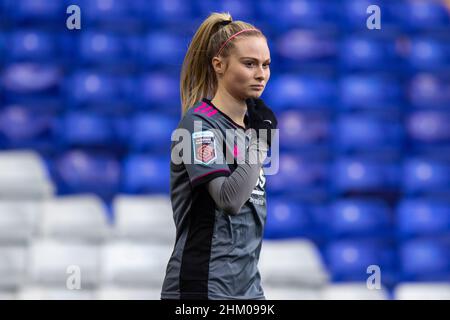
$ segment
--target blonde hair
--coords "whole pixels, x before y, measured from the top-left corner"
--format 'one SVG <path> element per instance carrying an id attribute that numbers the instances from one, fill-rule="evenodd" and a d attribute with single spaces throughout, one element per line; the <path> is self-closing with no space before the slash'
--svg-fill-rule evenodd
<path id="1" fill-rule="evenodd" d="M 226 41 L 231 37 L 237 33 L 247 29 L 252 29 L 241 33 L 236 37 L 255 36 L 264 36 L 261 31 L 250 24 L 242 21 L 233 21 L 230 13 L 216 13 L 214 12 L 202 23 L 196 32 L 191 41 L 183 62 L 180 80 L 180 88 L 182 115 L 197 102 L 204 97 L 212 97 L 215 93 L 217 89 L 218 83 L 216 75 L 212 65 L 212 58 L 219 53 L 221 57 L 228 57 L 231 51 L 234 46 L 233 41 Z"/>

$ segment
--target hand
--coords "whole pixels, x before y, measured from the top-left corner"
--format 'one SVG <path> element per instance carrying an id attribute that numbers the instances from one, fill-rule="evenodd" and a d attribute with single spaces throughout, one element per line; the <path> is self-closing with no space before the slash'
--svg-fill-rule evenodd
<path id="1" fill-rule="evenodd" d="M 271 109 L 265 104 L 263 100 L 259 98 L 255 99 L 250 98 L 246 100 L 249 120 L 249 127 L 256 130 L 257 136 L 259 138 L 260 131 L 258 130 L 263 129 L 267 130 L 267 141 L 269 148 L 271 144 L 272 137 L 275 132 L 271 130 L 277 129 L 278 122 L 275 115 Z"/>

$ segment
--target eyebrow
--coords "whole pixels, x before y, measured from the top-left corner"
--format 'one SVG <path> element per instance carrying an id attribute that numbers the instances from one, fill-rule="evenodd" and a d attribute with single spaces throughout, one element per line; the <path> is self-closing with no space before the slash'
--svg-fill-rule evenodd
<path id="1" fill-rule="evenodd" d="M 256 58 L 252 57 L 241 57 L 240 60 L 248 59 L 256 61 L 260 61 Z M 269 62 L 270 64 L 271 60 L 270 58 L 268 59 L 264 62 Z"/>

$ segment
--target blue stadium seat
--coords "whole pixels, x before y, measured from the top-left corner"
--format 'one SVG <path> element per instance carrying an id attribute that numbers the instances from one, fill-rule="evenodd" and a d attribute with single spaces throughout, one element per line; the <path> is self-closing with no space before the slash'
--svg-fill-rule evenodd
<path id="1" fill-rule="evenodd" d="M 87 112 L 70 112 L 64 116 L 58 129 L 58 137 L 62 143 L 62 144 L 72 146 L 112 146 L 114 142 L 114 133 L 108 118 L 106 117 Z"/>
<path id="2" fill-rule="evenodd" d="M 50 61 L 58 56 L 58 49 L 56 36 L 50 33 L 30 30 L 20 30 L 9 35 L 10 39 L 10 43 L 9 50 L 7 52 L 8 60 L 13 61 Z"/>
<path id="3" fill-rule="evenodd" d="M 51 145 L 52 139 L 54 118 L 51 114 L 40 112 L 41 113 L 36 113 L 24 106 L 16 105 L 12 105 L 0 109 L 0 145 L 6 148 L 39 148 L 43 142 Z"/>
<path id="4" fill-rule="evenodd" d="M 152 72 L 144 75 L 138 79 L 136 94 L 139 100 L 140 108 L 150 110 L 157 110 L 170 113 L 175 111 L 178 115 L 180 111 L 179 104 L 179 83 L 178 78 L 169 74 L 161 72 Z"/>
<path id="5" fill-rule="evenodd" d="M 170 0 L 162 2 L 157 0 L 144 0 L 142 4 L 143 13 L 145 14 L 144 18 L 147 23 L 152 27 L 161 27 L 161 25 L 174 25 L 179 26 L 184 22 L 195 18 L 194 13 L 192 10 L 192 1 L 174 0 Z"/>
<path id="6" fill-rule="evenodd" d="M 255 8 L 250 1 L 228 0 L 219 1 L 209 0 L 195 0 L 194 4 L 198 13 L 202 17 L 206 17 L 212 12 L 228 12 L 232 15 L 234 20 L 244 20 L 248 21 L 254 18 L 255 13 L 254 8 Z"/>
<path id="7" fill-rule="evenodd" d="M 329 226 L 331 234 L 335 236 L 356 237 L 383 237 L 391 235 L 392 227 L 391 211 L 387 204 L 380 200 L 375 200 L 357 199 L 344 199 L 334 202 L 331 206 L 331 216 L 329 220 Z"/>
<path id="8" fill-rule="evenodd" d="M 298 195 L 300 189 L 306 191 L 311 189 L 322 188 L 327 181 L 328 177 L 328 167 L 327 162 L 323 159 L 311 156 L 302 156 L 294 154 L 284 153 L 280 155 L 279 162 L 279 170 L 277 174 L 267 176 L 267 187 L 269 192 L 274 193 L 289 194 L 287 193 Z"/>
<path id="9" fill-rule="evenodd" d="M 403 171 L 403 190 L 409 194 L 420 193 L 441 193 L 450 191 L 450 167 L 449 163 L 444 162 L 437 160 L 422 158 L 410 158 L 405 161 Z"/>
<path id="10" fill-rule="evenodd" d="M 400 83 L 389 77 L 376 76 L 370 75 L 350 75 L 341 78 L 340 87 L 340 99 L 341 107 L 346 108 L 387 108 L 400 104 L 400 91 L 401 93 Z"/>
<path id="11" fill-rule="evenodd" d="M 393 67 L 392 65 L 395 61 L 395 54 L 394 39 L 377 39 L 366 36 L 349 36 L 340 43 L 339 59 L 341 66 L 349 70 L 386 70 Z"/>
<path id="12" fill-rule="evenodd" d="M 286 0 L 278 1 L 270 0 L 258 3 L 261 13 L 262 18 L 266 21 L 271 21 L 277 18 L 277 23 L 272 25 L 280 31 L 295 27 L 314 27 L 316 28 L 328 26 L 336 21 L 329 15 L 335 11 L 330 10 L 330 6 L 334 6 L 328 2 L 324 1 L 302 0 Z"/>
<path id="13" fill-rule="evenodd" d="M 399 253 L 401 267 L 405 280 L 420 281 L 450 281 L 450 247 L 448 243 L 430 239 L 417 239 L 415 240 L 407 241 L 401 245 Z"/>
<path id="14" fill-rule="evenodd" d="M 413 30 L 430 30 L 448 27 L 450 20 L 447 7 L 446 6 L 445 1 L 437 1 L 435 0 L 425 1 L 407 0 L 401 2 L 397 5 L 395 13 L 396 15 L 396 20 L 402 24 L 403 26 Z"/>
<path id="15" fill-rule="evenodd" d="M 143 1 L 138 0 L 130 2 L 126 2 L 119 0 L 78 0 L 74 2 L 79 4 L 83 11 L 83 16 L 85 16 L 87 24 L 94 24 L 102 27 L 106 27 L 112 29 L 127 29 L 135 30 L 137 26 L 143 25 L 139 19 L 143 9 Z"/>
<path id="16" fill-rule="evenodd" d="M 391 148 L 398 149 L 402 141 L 402 124 L 400 120 L 396 121 L 387 117 L 379 117 L 367 115 L 353 114 L 341 114 L 336 121 L 336 140 L 338 148 L 345 151 L 350 150 L 371 150 L 385 148 Z"/>
<path id="17" fill-rule="evenodd" d="M 156 157 L 150 154 L 129 154 L 123 163 L 123 172 L 122 191 L 128 193 L 136 194 L 143 193 L 158 193 L 169 194 L 169 176 L 170 158 L 164 157 Z"/>
<path id="18" fill-rule="evenodd" d="M 313 231 L 313 226 L 312 221 L 306 206 L 303 206 L 298 203 L 288 199 L 276 198 L 269 201 L 268 206 L 267 220 L 264 233 L 264 237 L 270 239 L 277 239 L 297 237 L 303 237 L 310 236 Z"/>
<path id="19" fill-rule="evenodd" d="M 276 52 L 281 58 L 279 62 L 283 63 L 284 66 L 291 68 L 293 63 L 297 62 L 301 62 L 305 63 L 311 61 L 325 61 L 328 59 L 334 58 L 337 52 L 337 45 L 336 40 L 333 36 L 322 33 L 295 29 L 281 34 L 279 38 L 276 41 Z"/>
<path id="20" fill-rule="evenodd" d="M 141 41 L 141 49 L 140 51 L 142 64 L 155 68 L 160 66 L 169 67 L 173 67 L 179 69 L 182 64 L 188 45 L 188 39 L 182 37 L 172 33 L 159 31 L 157 32 L 153 32 L 144 37 Z"/>
<path id="21" fill-rule="evenodd" d="M 448 68 L 450 65 L 450 45 L 448 44 L 448 40 L 441 40 L 424 37 L 419 38 L 414 38 L 410 40 L 409 49 L 406 58 L 410 66 L 411 67 L 416 70 L 427 70 L 436 71 L 443 68 Z"/>
<path id="22" fill-rule="evenodd" d="M 54 65 L 31 63 L 16 63 L 14 64 L 10 64 L 6 66 L 3 72 L 3 88 L 9 93 L 14 93 L 20 96 L 24 94 L 44 93 L 45 92 L 50 91 L 58 87 L 63 75 L 59 67 Z"/>
<path id="23" fill-rule="evenodd" d="M 101 32 L 83 32 L 81 35 L 79 47 L 79 57 L 84 62 L 99 64 L 112 63 L 118 62 L 126 57 L 126 47 L 124 41 L 119 37 L 113 34 Z"/>
<path id="24" fill-rule="evenodd" d="M 367 268 L 372 265 L 376 265 L 380 267 L 382 274 L 381 280 L 385 282 L 384 276 L 388 274 L 394 268 L 393 253 L 392 248 L 381 242 L 367 241 L 359 239 L 343 240 L 330 242 L 325 251 L 325 258 L 328 263 L 328 267 L 331 272 L 334 281 L 366 281 L 370 275 L 367 272 Z"/>
<path id="25" fill-rule="evenodd" d="M 339 159 L 335 162 L 334 171 L 332 175 L 335 188 L 340 192 L 357 191 L 384 191 L 393 190 L 398 184 L 399 176 L 398 171 L 398 167 L 395 163 L 383 161 L 378 161 L 374 159 L 368 159 L 356 157 L 344 157 Z"/>
<path id="26" fill-rule="evenodd" d="M 111 199 L 119 190 L 120 179 L 121 171 L 120 164 L 115 157 L 109 155 L 95 154 L 91 154 L 81 150 L 74 149 L 58 156 L 55 161 L 54 170 L 58 187 L 58 194 L 91 193 L 96 194 L 104 199 Z"/>
<path id="27" fill-rule="evenodd" d="M 407 130 L 410 138 L 417 142 L 433 143 L 434 142 L 443 142 L 450 141 L 450 132 L 448 125 L 450 122 L 450 112 L 428 111 L 414 111 L 409 113 L 407 121 Z"/>
<path id="28" fill-rule="evenodd" d="M 437 237 L 450 235 L 450 203 L 442 201 L 423 198 L 416 199 L 410 198 L 412 199 L 404 198 L 399 204 L 397 210 L 397 220 L 398 232 L 400 236 L 408 237 L 413 236 L 432 236 Z"/>
<path id="29" fill-rule="evenodd" d="M 289 150 L 298 150 L 303 148 L 325 144 L 331 135 L 331 125 L 330 116 L 323 112 L 313 112 L 292 110 L 290 111 L 285 111 L 277 115 L 280 132 L 280 144 L 282 148 Z"/>
<path id="30" fill-rule="evenodd" d="M 16 22 L 28 22 L 26 23 L 35 22 L 33 23 L 39 22 L 40 24 L 50 22 L 48 21 L 54 22 L 61 21 L 61 17 L 64 17 L 66 7 L 64 1 L 33 0 L 25 0 L 17 1 L 11 0 L 7 0 L 3 2 L 5 2 L 8 12 L 9 18 Z"/>
<path id="31" fill-rule="evenodd" d="M 67 79 L 66 86 L 66 91 L 71 102 L 76 105 L 81 104 L 89 104 L 104 105 L 111 109 L 111 106 L 118 102 L 121 99 L 125 98 L 125 93 L 124 82 L 120 78 L 106 74 L 88 70 L 80 70 Z"/>
<path id="32" fill-rule="evenodd" d="M 414 107 L 427 108 L 450 108 L 450 95 L 446 89 L 450 85 L 449 81 L 434 74 L 428 73 L 419 73 L 411 78 L 407 92 L 411 103 Z"/>
<path id="33" fill-rule="evenodd" d="M 133 130 L 129 134 L 129 147 L 134 150 L 139 151 L 145 151 L 147 150 L 160 151 L 166 154 L 170 149 L 172 131 L 176 129 L 179 120 L 169 116 L 165 116 L 158 113 L 144 113 L 142 114 L 138 114 L 133 117 L 130 125 Z"/>
<path id="34" fill-rule="evenodd" d="M 335 94 L 335 85 L 332 80 L 323 77 L 310 75 L 311 76 L 298 76 L 286 74 L 284 75 L 276 76 L 271 81 L 271 89 L 267 93 L 267 99 L 271 106 L 276 110 L 281 110 L 291 108 L 309 108 L 318 107 L 323 108 L 334 102 Z"/>

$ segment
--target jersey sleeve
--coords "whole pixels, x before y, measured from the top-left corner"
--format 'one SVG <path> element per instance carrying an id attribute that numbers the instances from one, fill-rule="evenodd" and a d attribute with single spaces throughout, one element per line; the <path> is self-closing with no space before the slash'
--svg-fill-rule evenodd
<path id="1" fill-rule="evenodd" d="M 183 120 L 182 127 L 188 131 L 190 135 L 190 148 L 186 148 L 190 153 L 190 157 L 185 157 L 184 163 L 192 186 L 195 187 L 208 182 L 217 177 L 222 176 L 229 176 L 231 172 L 225 158 L 223 150 L 223 142 L 224 138 L 219 129 L 215 127 L 213 123 L 202 117 L 194 115 L 188 115 Z"/>

